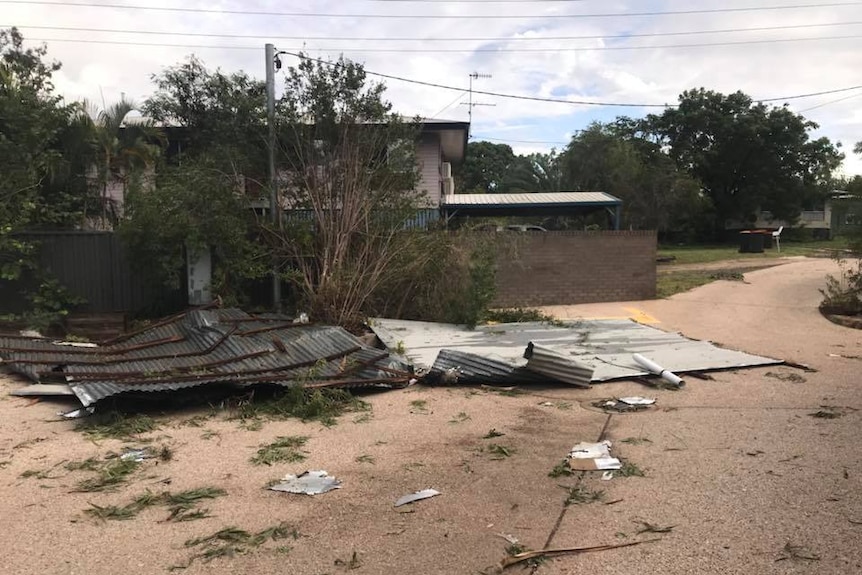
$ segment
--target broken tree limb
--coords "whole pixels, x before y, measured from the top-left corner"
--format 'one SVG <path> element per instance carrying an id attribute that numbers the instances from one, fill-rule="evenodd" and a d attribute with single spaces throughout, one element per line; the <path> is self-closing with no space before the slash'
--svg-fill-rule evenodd
<path id="1" fill-rule="evenodd" d="M 660 541 L 661 538 L 648 539 L 624 543 L 607 545 L 601 545 L 585 547 L 577 547 L 550 549 L 537 551 L 530 551 L 517 554 L 503 560 L 497 570 L 497 573 L 501 573 L 507 568 L 531 559 L 561 555 L 585 553 L 610 550 L 633 546 Z"/>

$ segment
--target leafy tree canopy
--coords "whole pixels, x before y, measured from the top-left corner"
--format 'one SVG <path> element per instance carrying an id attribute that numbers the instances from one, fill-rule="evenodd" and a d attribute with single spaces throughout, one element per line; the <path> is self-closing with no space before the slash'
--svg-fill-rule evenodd
<path id="1" fill-rule="evenodd" d="M 701 88 L 685 92 L 680 96 L 678 107 L 647 117 L 644 122 L 646 129 L 658 135 L 675 162 L 697 180 L 712 201 L 718 216 L 716 223 L 721 227 L 726 219 L 745 219 L 760 209 L 769 210 L 779 219 L 794 220 L 804 206 L 822 199 L 829 186 L 833 172 L 844 157 L 827 138 L 811 139 L 810 132 L 818 126 L 785 107 L 771 107 L 753 102 L 750 97 L 740 92 L 727 95 Z"/>

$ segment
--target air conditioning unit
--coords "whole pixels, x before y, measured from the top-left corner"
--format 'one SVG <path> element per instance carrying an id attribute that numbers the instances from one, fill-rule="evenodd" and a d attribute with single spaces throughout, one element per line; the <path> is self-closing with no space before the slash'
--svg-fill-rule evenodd
<path id="1" fill-rule="evenodd" d="M 442 162 L 442 177 L 444 180 L 447 179 L 452 178 L 452 170 L 451 163 L 447 162 Z"/>

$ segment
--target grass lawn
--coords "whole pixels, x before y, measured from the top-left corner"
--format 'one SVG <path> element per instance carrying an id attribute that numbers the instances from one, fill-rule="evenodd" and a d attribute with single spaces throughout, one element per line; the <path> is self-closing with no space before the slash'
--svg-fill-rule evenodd
<path id="1" fill-rule="evenodd" d="M 782 241 L 780 254 L 776 249 L 768 249 L 761 253 L 739 253 L 737 245 L 694 245 L 680 246 L 660 245 L 658 251 L 658 257 L 675 257 L 672 264 L 704 263 L 735 259 L 765 259 L 790 256 L 809 256 L 824 252 L 844 249 L 848 248 L 848 240 L 844 238 L 836 238 L 830 241 L 816 241 L 800 242 Z"/>
<path id="2" fill-rule="evenodd" d="M 683 271 L 661 274 L 657 277 L 656 298 L 664 298 L 719 280 L 744 281 L 743 274 L 760 268 L 753 268 L 716 270 L 701 270 Z"/>

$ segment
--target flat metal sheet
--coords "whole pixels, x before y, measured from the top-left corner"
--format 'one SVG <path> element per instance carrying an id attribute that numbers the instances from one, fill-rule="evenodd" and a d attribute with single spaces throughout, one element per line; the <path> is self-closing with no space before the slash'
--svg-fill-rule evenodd
<path id="1" fill-rule="evenodd" d="M 532 322 L 479 326 L 472 330 L 459 325 L 376 318 L 369 322 L 371 329 L 389 349 L 402 348 L 417 368 L 430 369 L 442 349 L 459 351 L 505 363 L 515 367 L 527 367 L 527 362 L 522 355 L 530 342 L 543 346 L 593 369 L 592 383 L 649 375 L 632 358 L 632 354 L 639 353 L 673 372 L 702 371 L 781 364 L 780 360 L 718 347 L 709 342 L 689 339 L 677 333 L 667 332 L 629 320 L 585 320 L 554 325 L 538 322 Z"/>
<path id="2" fill-rule="evenodd" d="M 10 395 L 21 397 L 46 397 L 69 396 L 75 396 L 74 392 L 68 385 L 62 384 L 34 384 L 29 386 L 11 391 Z"/>

